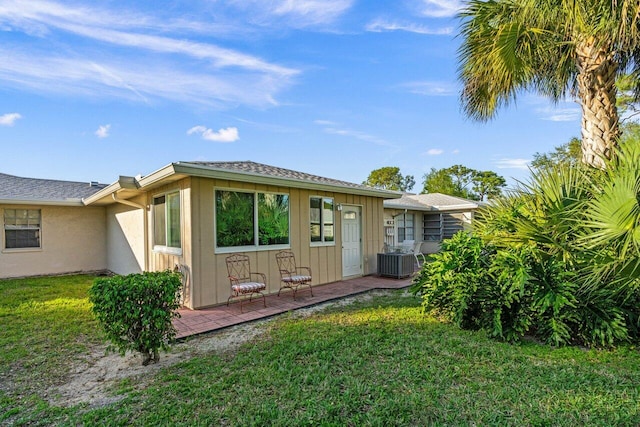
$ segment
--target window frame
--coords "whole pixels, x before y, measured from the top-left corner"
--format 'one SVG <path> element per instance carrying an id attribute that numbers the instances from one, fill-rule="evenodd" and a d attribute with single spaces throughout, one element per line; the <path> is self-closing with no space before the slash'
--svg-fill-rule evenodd
<path id="1" fill-rule="evenodd" d="M 309 231 L 310 233 L 309 240 L 311 247 L 326 246 L 336 246 L 336 219 L 337 217 L 335 213 L 336 209 L 336 205 L 335 198 L 331 197 L 315 195 L 311 195 L 309 198 Z M 319 223 L 320 235 L 320 240 L 316 241 L 312 240 L 313 236 L 311 232 L 311 226 L 316 223 L 312 221 L 311 212 L 311 201 L 314 199 L 320 199 L 320 219 Z M 330 201 L 332 208 L 332 222 L 326 222 L 324 216 L 324 207 L 325 201 Z M 325 240 L 325 228 L 327 224 L 331 225 L 333 232 L 333 240 Z"/>
<path id="2" fill-rule="evenodd" d="M 162 253 L 181 256 L 183 252 L 182 246 L 183 242 L 182 236 L 183 232 L 182 227 L 183 222 L 182 221 L 183 215 L 182 210 L 182 197 L 180 189 L 154 194 L 151 199 L 151 206 L 153 246 L 153 252 Z M 171 246 L 168 245 L 170 234 L 171 221 L 168 222 L 170 205 L 167 200 L 168 197 L 178 196 L 178 201 L 179 213 L 178 226 L 180 245 L 179 247 Z M 156 221 L 155 200 L 164 197 L 164 220 L 165 224 L 164 231 L 164 244 L 156 244 Z"/>
<path id="3" fill-rule="evenodd" d="M 415 214 L 411 213 L 403 213 L 395 217 L 396 237 L 397 235 L 398 243 L 399 244 L 406 240 L 415 240 L 416 231 L 415 222 Z M 405 230 L 410 229 L 412 234 L 411 238 L 407 238 L 407 234 Z M 407 217 L 411 217 L 411 226 L 407 228 Z M 403 229 L 402 233 L 404 237 L 401 241 L 400 236 L 400 230 Z M 398 225 L 402 222 L 402 226 Z"/>
<path id="4" fill-rule="evenodd" d="M 43 250 L 42 231 L 43 226 L 42 221 L 42 208 L 16 207 L 6 207 L 2 209 L 2 220 L 3 224 L 2 229 L 2 252 L 20 252 L 41 251 Z M 7 230 L 6 213 L 8 210 L 19 211 L 27 211 L 27 225 L 25 230 L 37 230 L 37 236 L 38 246 L 14 247 L 7 247 L 7 231 L 21 230 L 17 224 L 11 224 L 16 228 L 13 230 Z M 37 228 L 33 228 L 29 223 L 29 211 L 38 211 L 38 224 Z"/>
<path id="5" fill-rule="evenodd" d="M 215 187 L 213 191 L 213 240 L 214 253 L 218 253 L 253 252 L 289 249 L 291 248 L 291 194 L 286 192 L 254 190 L 224 187 Z M 251 194 L 253 197 L 253 245 L 233 246 L 218 246 L 218 222 L 217 191 Z M 279 195 L 287 197 L 288 231 L 288 243 L 284 244 L 260 244 L 259 202 L 259 194 L 268 195 Z"/>

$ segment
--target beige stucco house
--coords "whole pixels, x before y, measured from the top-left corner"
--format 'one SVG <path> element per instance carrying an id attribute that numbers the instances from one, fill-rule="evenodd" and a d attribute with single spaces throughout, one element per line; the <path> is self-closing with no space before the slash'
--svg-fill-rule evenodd
<path id="1" fill-rule="evenodd" d="M 412 240 L 416 242 L 421 242 L 421 252 L 425 254 L 434 253 L 438 251 L 443 240 L 452 237 L 457 231 L 469 229 L 475 212 L 479 209 L 479 202 L 437 193 L 428 194 L 405 194 L 400 198 L 384 200 L 384 225 L 385 243 L 389 246 L 400 246 L 404 240 Z"/>
<path id="2" fill-rule="evenodd" d="M 252 269 L 266 274 L 269 294 L 278 291 L 280 278 L 274 254 L 283 249 L 293 250 L 299 265 L 312 267 L 314 284 L 330 283 L 347 278 L 376 273 L 376 255 L 384 244 L 385 237 L 383 201 L 402 196 L 398 193 L 251 162 L 176 162 L 145 176 L 120 178 L 111 185 L 86 184 L 16 177 L 0 174 L 0 216 L 3 220 L 0 260 L 0 277 L 10 277 L 83 271 L 106 270 L 119 274 L 172 269 L 178 264 L 188 271 L 184 305 L 194 309 L 225 303 L 230 294 L 225 258 L 234 252 L 250 255 Z"/>

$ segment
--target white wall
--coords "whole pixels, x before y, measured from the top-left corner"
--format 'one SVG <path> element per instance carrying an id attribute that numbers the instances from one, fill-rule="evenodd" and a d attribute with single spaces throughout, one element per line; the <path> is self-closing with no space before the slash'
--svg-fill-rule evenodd
<path id="1" fill-rule="evenodd" d="M 126 205 L 117 203 L 108 206 L 106 209 L 106 228 L 107 268 L 114 273 L 121 274 L 140 273 L 144 270 L 145 246 L 144 222 L 145 212 L 143 209 L 139 209 Z"/>
<path id="2" fill-rule="evenodd" d="M 75 272 L 103 270 L 107 268 L 105 221 L 105 209 L 101 207 L 73 207 L 22 205 L 0 205 L 0 278 L 68 273 Z M 27 209 L 41 209 L 41 248 L 27 249 L 5 249 L 4 232 L 4 208 Z"/>

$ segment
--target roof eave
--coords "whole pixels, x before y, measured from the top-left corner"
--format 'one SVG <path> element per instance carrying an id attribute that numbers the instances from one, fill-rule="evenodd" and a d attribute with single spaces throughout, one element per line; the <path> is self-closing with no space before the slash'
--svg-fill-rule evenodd
<path id="1" fill-rule="evenodd" d="M 187 175 L 236 181 L 242 181 L 249 177 L 251 178 L 251 182 L 260 184 L 296 188 L 310 189 L 318 191 L 339 192 L 357 195 L 378 197 L 388 199 L 400 198 L 403 193 L 394 191 L 373 189 L 318 183 L 292 178 L 276 177 L 264 175 L 252 172 L 232 171 L 225 169 L 201 165 L 178 163 L 173 164 L 175 172 Z"/>
<path id="2" fill-rule="evenodd" d="M 66 199 L 62 200 L 48 199 L 0 199 L 0 204 L 5 205 L 35 205 L 58 206 L 83 206 L 83 199 Z"/>

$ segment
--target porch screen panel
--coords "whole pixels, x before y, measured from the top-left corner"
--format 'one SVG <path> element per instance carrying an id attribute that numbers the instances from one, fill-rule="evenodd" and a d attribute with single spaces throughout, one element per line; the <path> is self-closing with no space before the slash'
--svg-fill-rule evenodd
<path id="1" fill-rule="evenodd" d="M 216 241 L 217 247 L 229 247 L 252 246 L 256 244 L 254 231 L 255 221 L 254 209 L 255 199 L 254 193 L 220 190 L 216 190 Z"/>

